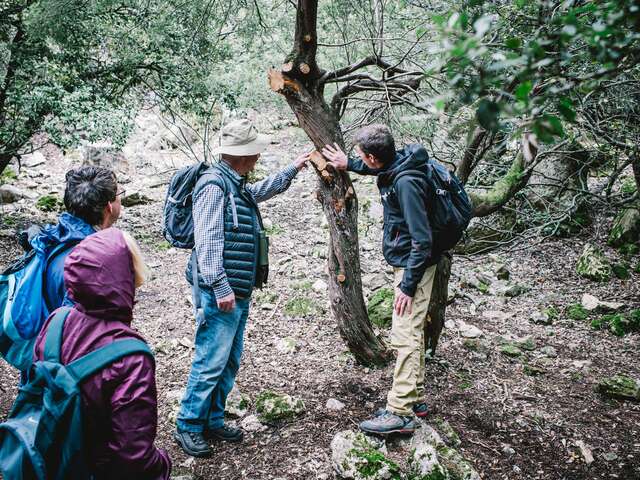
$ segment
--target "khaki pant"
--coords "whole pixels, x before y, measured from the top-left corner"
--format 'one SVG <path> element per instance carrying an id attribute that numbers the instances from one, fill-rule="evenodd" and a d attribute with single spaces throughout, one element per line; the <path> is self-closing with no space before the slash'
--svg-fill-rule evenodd
<path id="1" fill-rule="evenodd" d="M 391 347 L 397 351 L 397 358 L 395 367 L 392 387 L 388 394 L 387 403 L 387 410 L 398 415 L 412 415 L 412 406 L 422 400 L 424 393 L 425 363 L 425 347 L 424 328 L 428 315 L 428 310 L 437 264 L 426 269 L 423 277 L 419 283 L 413 300 L 411 313 L 400 316 L 394 311 L 392 320 Z M 394 268 L 395 277 L 394 286 L 399 286 L 403 277 L 404 269 Z"/>

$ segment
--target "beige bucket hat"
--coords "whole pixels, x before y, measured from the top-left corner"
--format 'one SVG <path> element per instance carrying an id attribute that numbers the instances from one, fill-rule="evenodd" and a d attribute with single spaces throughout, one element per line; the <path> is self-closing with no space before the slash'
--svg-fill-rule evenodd
<path id="1" fill-rule="evenodd" d="M 234 121 L 224 126 L 221 130 L 219 138 L 219 145 L 213 149 L 213 154 L 225 154 L 237 156 L 247 156 L 256 155 L 262 153 L 270 142 L 270 137 L 267 135 L 259 134 L 251 121 L 247 119 L 243 119 Z"/>

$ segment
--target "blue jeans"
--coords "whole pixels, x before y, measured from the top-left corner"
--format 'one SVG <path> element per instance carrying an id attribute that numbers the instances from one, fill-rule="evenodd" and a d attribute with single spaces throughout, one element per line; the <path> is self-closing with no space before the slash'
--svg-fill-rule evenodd
<path id="1" fill-rule="evenodd" d="M 236 299 L 236 305 L 232 312 L 223 312 L 218 309 L 214 294 L 200 289 L 202 311 L 196 313 L 197 328 L 195 339 L 195 351 L 191 370 L 177 420 L 177 427 L 179 431 L 202 432 L 205 428 L 210 430 L 220 428 L 224 425 L 224 410 L 227 397 L 233 386 L 239 368 L 243 345 L 243 337 L 251 299 Z"/>

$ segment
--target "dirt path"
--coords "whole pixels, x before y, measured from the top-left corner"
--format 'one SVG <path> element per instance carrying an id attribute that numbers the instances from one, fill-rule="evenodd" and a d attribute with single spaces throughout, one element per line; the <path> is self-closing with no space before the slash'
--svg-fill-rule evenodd
<path id="1" fill-rule="evenodd" d="M 564 313 L 567 306 L 578 302 L 585 291 L 603 299 L 624 301 L 629 307 L 640 308 L 639 274 L 628 280 L 597 284 L 577 277 L 573 266 L 588 237 L 552 242 L 515 253 L 501 252 L 513 281 L 529 286 L 530 291 L 511 299 L 464 287 L 448 311 L 448 319 L 478 326 L 484 333 L 477 345 L 465 340 L 455 329 L 446 330 L 436 360 L 427 363 L 427 399 L 435 414 L 449 421 L 461 438 L 461 452 L 470 459 L 485 479 L 640 479 L 640 404 L 603 399 L 593 390 L 599 379 L 619 372 L 640 379 L 639 334 L 618 338 L 605 331 L 593 331 L 587 321 L 570 320 Z M 159 445 L 169 451 L 176 467 L 202 478 L 231 479 L 299 479 L 332 478 L 329 443 L 336 432 L 351 428 L 384 403 L 392 369 L 371 370 L 356 365 L 345 348 L 329 311 L 326 293 L 314 290 L 311 284 L 324 278 L 327 235 L 313 190 L 313 173 L 304 172 L 287 193 L 265 204 L 262 212 L 272 226 L 271 277 L 270 287 L 254 299 L 246 334 L 244 356 L 238 379 L 239 389 L 253 400 L 265 389 L 288 393 L 304 400 L 307 412 L 292 422 L 269 426 L 266 432 L 249 434 L 241 445 L 214 444 L 213 458 L 194 461 L 183 454 L 171 439 L 176 401 L 189 373 L 194 328 L 189 290 L 183 275 L 188 253 L 168 248 L 160 234 L 161 188 L 152 191 L 158 202 L 128 209 L 118 225 L 138 237 L 155 276 L 138 294 L 134 324 L 156 350 L 159 399 Z M 362 217 L 362 263 L 367 286 L 379 287 L 391 278 L 379 251 L 379 206 L 371 179 L 360 179 L 355 187 L 369 214 Z M 6 415 L 15 394 L 16 373 L 0 362 L 0 416 Z M 3 215 L 0 261 L 3 265 L 18 252 L 6 232 L 16 223 L 33 221 L 33 217 Z M 515 359 L 500 353 L 500 337 L 530 337 L 534 349 Z M 272 147 L 264 162 L 269 169 L 286 165 L 286 157 L 302 148 L 289 139 Z M 472 269 L 487 269 L 495 261 L 485 256 L 471 259 L 455 258 L 453 286 Z M 550 327 L 529 322 L 531 312 L 553 305 L 561 314 Z M 575 441 L 583 441 L 593 452 L 595 461 L 587 467 Z M 285 336 L 295 340 L 296 352 L 282 354 L 277 345 Z M 324 404 L 332 397 L 347 405 L 341 412 L 328 411 Z M 529 365 L 537 366 L 539 375 L 531 377 Z"/>

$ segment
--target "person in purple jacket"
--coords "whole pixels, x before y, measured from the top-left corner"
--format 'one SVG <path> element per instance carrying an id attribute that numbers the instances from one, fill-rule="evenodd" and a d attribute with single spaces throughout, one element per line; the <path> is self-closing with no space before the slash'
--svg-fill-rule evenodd
<path id="1" fill-rule="evenodd" d="M 157 398 L 154 361 L 146 355 L 132 353 L 86 379 L 81 385 L 86 438 L 92 439 L 86 446 L 94 480 L 127 479 L 167 480 L 170 474 L 171 463 L 167 453 L 155 447 L 157 423 Z M 66 364 L 114 341 L 124 339 L 145 339 L 131 327 L 135 290 L 144 280 L 146 269 L 137 245 L 129 236 L 115 228 L 108 228 L 88 237 L 76 246 L 65 261 L 64 279 L 68 294 L 74 305 L 64 325 L 61 353 L 61 362 Z M 47 328 L 53 313 L 39 335 L 35 345 L 34 360 L 42 360 Z"/>

